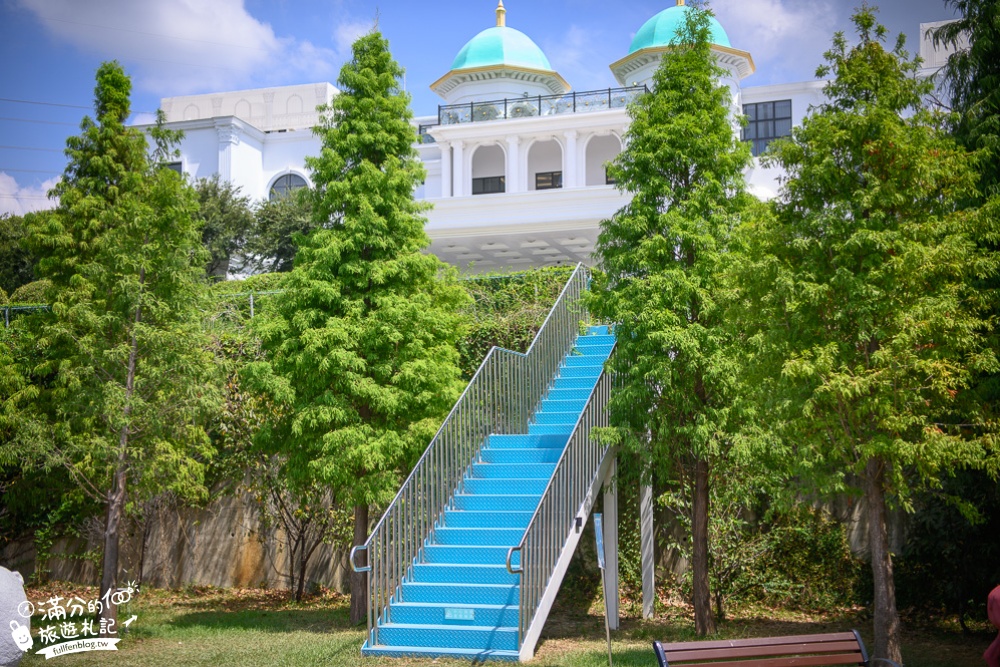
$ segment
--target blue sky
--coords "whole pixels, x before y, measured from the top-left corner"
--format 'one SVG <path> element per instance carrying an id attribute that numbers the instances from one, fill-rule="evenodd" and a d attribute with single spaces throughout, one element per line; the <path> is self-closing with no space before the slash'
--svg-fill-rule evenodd
<path id="1" fill-rule="evenodd" d="M 102 60 L 119 59 L 133 78 L 133 110 L 146 115 L 155 111 L 162 97 L 267 86 L 326 81 L 334 83 L 354 38 L 378 23 L 398 61 L 407 69 L 406 83 L 417 115 L 435 114 L 439 100 L 428 85 L 447 72 L 453 57 L 470 37 L 495 23 L 496 0 L 398 1 L 320 0 L 0 0 L 0 55 L 5 66 L 0 85 L 0 212 L 19 212 L 47 206 L 44 195 L 66 165 L 62 152 L 66 137 L 77 132 L 80 119 L 92 109 L 93 74 Z M 527 33 L 546 53 L 555 68 L 579 91 L 616 86 L 607 65 L 626 55 L 633 33 L 655 13 L 676 3 L 672 0 L 611 2 L 594 0 L 506 0 L 508 25 Z M 758 72 L 744 82 L 746 86 L 810 80 L 835 30 L 849 30 L 848 16 L 859 0 L 713 0 L 712 6 L 735 47 L 752 52 Z M 892 33 L 906 32 L 911 50 L 916 50 L 919 23 L 954 17 L 942 0 L 882 0 L 880 17 Z"/>

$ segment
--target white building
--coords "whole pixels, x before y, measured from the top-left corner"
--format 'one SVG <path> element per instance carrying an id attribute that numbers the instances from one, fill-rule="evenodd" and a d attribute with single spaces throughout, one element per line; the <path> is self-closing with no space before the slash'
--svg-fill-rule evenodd
<path id="1" fill-rule="evenodd" d="M 628 123 L 627 102 L 650 87 L 654 73 L 689 8 L 680 0 L 639 27 L 627 54 L 609 66 L 621 88 L 577 92 L 553 69 L 544 53 L 526 34 L 506 25 L 506 10 L 500 0 L 496 24 L 473 37 L 460 49 L 449 70 L 430 87 L 444 100 L 436 115 L 416 118 L 421 140 L 417 147 L 428 177 L 415 195 L 433 204 L 426 229 L 432 240 L 431 251 L 447 262 L 480 271 L 590 261 L 601 222 L 628 201 L 606 178 L 605 164 L 619 153 Z M 330 102 L 338 91 L 329 83 L 303 85 L 162 99 L 161 106 L 171 127 L 185 131 L 178 168 L 196 179 L 218 174 L 256 200 L 310 183 L 304 157 L 318 154 L 320 145 L 310 129 L 320 121 L 315 106 Z M 723 82 L 732 90 L 734 111 L 746 113 L 749 123 L 742 131 L 758 155 L 774 137 L 787 135 L 823 97 L 821 81 L 744 88 L 743 81 L 756 70 L 751 54 L 734 47 L 720 23 L 712 18 L 713 53 L 727 73 Z M 751 188 L 762 198 L 776 194 L 778 172 L 761 167 L 756 158 L 747 175 Z M 921 52 L 930 71 L 941 67 L 948 52 L 934 49 L 925 32 L 936 24 L 921 24 Z"/>

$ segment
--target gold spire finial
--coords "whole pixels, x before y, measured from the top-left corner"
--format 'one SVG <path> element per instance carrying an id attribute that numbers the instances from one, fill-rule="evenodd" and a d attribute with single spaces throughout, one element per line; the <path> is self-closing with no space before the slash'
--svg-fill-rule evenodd
<path id="1" fill-rule="evenodd" d="M 684 6 L 685 4 L 685 0 L 677 0 L 677 6 Z"/>
<path id="2" fill-rule="evenodd" d="M 497 27 L 506 27 L 506 10 L 503 3 L 503 0 L 499 0 L 498 6 L 496 10 L 497 22 Z"/>

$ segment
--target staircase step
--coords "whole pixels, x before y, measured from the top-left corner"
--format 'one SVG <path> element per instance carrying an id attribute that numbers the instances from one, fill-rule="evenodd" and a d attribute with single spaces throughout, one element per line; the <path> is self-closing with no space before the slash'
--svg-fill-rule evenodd
<path id="1" fill-rule="evenodd" d="M 508 494 L 521 495 L 539 495 L 543 493 L 548 483 L 549 479 L 472 479 L 466 478 L 463 482 L 464 493 L 471 494 L 498 495 Z"/>
<path id="2" fill-rule="evenodd" d="M 602 368 L 605 361 L 594 355 L 575 355 L 571 354 L 566 357 L 563 363 L 567 367 L 591 367 Z"/>
<path id="3" fill-rule="evenodd" d="M 575 424 L 529 424 L 529 433 L 536 434 L 564 434 L 568 436 L 573 430 Z"/>
<path id="4" fill-rule="evenodd" d="M 372 647 L 366 642 L 362 648 L 362 655 L 373 657 L 406 658 L 434 659 L 441 658 L 449 658 L 467 660 L 475 663 L 488 661 L 505 661 L 518 662 L 520 657 L 517 651 L 488 650 L 484 651 L 477 649 L 459 649 L 401 646 L 392 647 L 383 645 Z"/>
<path id="5" fill-rule="evenodd" d="M 541 424 L 567 424 L 574 425 L 579 419 L 581 412 L 560 412 L 538 411 L 534 417 L 534 423 Z"/>
<path id="6" fill-rule="evenodd" d="M 457 510 L 480 511 L 527 511 L 534 512 L 540 500 L 540 494 L 520 495 L 507 495 L 501 494 L 489 495 L 455 494 L 454 499 L 454 506 Z"/>
<path id="7" fill-rule="evenodd" d="M 586 397 L 573 400 L 558 400 L 547 398 L 540 402 L 539 412 L 573 412 L 580 415 L 586 406 Z"/>
<path id="8" fill-rule="evenodd" d="M 602 365 L 589 365 L 585 366 L 566 366 L 559 369 L 558 374 L 558 378 L 593 378 L 596 380 L 601 374 L 603 370 Z"/>
<path id="9" fill-rule="evenodd" d="M 381 627 L 379 634 L 380 641 L 387 645 L 394 646 L 404 645 L 408 646 L 441 647 L 487 650 L 505 650 L 512 651 L 517 649 L 517 628 L 489 627 L 476 626 L 466 627 L 447 625 L 415 625 L 390 623 Z"/>
<path id="10" fill-rule="evenodd" d="M 423 552 L 424 562 L 434 564 L 451 563 L 458 564 L 501 565 L 506 566 L 506 558 L 510 547 L 506 546 L 449 545 L 430 545 L 424 547 Z M 512 557 L 512 565 L 519 566 L 519 553 L 515 552 Z"/>
<path id="11" fill-rule="evenodd" d="M 526 528 L 534 511 L 459 511 L 447 510 L 444 515 L 444 525 L 449 528 Z"/>
<path id="12" fill-rule="evenodd" d="M 494 464 L 488 463 L 475 463 L 472 467 L 472 478 L 477 479 L 540 479 L 549 480 L 555 468 L 555 463 Z M 572 425 L 567 425 L 560 428 L 572 430 Z M 558 433 L 558 430 L 553 430 L 552 433 Z"/>
<path id="13" fill-rule="evenodd" d="M 482 584 L 494 584 L 515 585 L 519 584 L 519 576 L 508 572 L 505 565 L 439 564 L 418 563 L 413 566 L 413 576 L 411 580 L 416 583 Z"/>
<path id="14" fill-rule="evenodd" d="M 465 605 L 455 606 L 438 603 L 395 603 L 390 608 L 390 619 L 391 623 L 412 624 L 423 624 L 457 626 L 471 626 L 514 627 L 518 626 L 519 607 L 506 605 Z M 470 616 L 472 620 L 465 620 Z"/>
<path id="15" fill-rule="evenodd" d="M 494 605 L 519 605 L 519 586 L 511 585 L 477 584 L 454 584 L 440 583 L 426 584 L 414 582 L 405 582 L 401 585 L 403 601 L 411 603 L 479 604 Z"/>
<path id="16" fill-rule="evenodd" d="M 553 463 L 558 461 L 562 453 L 562 449 L 556 448 L 534 449 L 499 449 L 490 448 L 481 450 L 481 460 L 486 463 L 501 464 L 536 463 Z"/>
<path id="17" fill-rule="evenodd" d="M 568 388 L 564 389 L 558 388 L 553 388 L 546 394 L 546 398 L 544 402 L 549 401 L 583 401 L 584 405 L 590 394 L 592 388 Z"/>
<path id="18" fill-rule="evenodd" d="M 518 544 L 525 531 L 525 528 L 452 528 L 445 527 L 435 529 L 433 545 L 472 545 L 509 547 Z M 548 480 L 540 480 L 546 483 Z"/>
<path id="19" fill-rule="evenodd" d="M 588 396 L 593 387 L 597 384 L 598 376 L 592 378 L 582 377 L 561 377 L 556 379 L 552 384 L 553 390 L 568 389 L 586 389 Z"/>
<path id="20" fill-rule="evenodd" d="M 497 434 L 492 434 L 487 437 L 484 447 L 494 447 L 506 449 L 515 448 L 548 448 L 553 447 L 564 448 L 567 439 L 549 435 L 509 434 L 501 435 Z M 586 399 L 587 395 L 582 397 Z"/>
<path id="21" fill-rule="evenodd" d="M 599 346 L 613 346 L 616 340 L 614 335 L 608 334 L 602 335 L 592 334 L 578 337 L 576 343 L 576 348 Z"/>

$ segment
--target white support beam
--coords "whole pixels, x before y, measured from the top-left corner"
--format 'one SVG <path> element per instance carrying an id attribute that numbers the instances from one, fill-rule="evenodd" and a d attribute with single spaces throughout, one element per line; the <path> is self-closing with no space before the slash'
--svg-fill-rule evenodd
<path id="1" fill-rule="evenodd" d="M 605 584 L 606 597 L 605 604 L 607 609 L 609 628 L 613 630 L 618 630 L 620 625 L 619 612 L 619 569 L 618 546 L 618 512 L 617 481 L 616 476 L 617 468 L 616 461 L 611 461 L 604 484 L 604 541 L 606 557 Z"/>
<path id="2" fill-rule="evenodd" d="M 643 601 L 642 606 L 644 619 L 651 619 L 654 615 L 655 580 L 653 502 L 652 485 L 643 485 L 640 491 L 640 522 L 642 589 Z"/>

